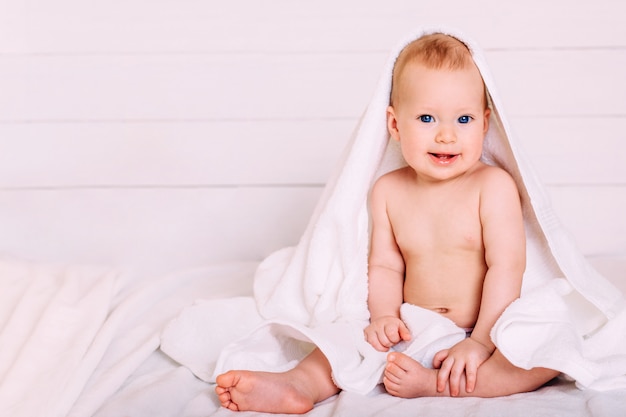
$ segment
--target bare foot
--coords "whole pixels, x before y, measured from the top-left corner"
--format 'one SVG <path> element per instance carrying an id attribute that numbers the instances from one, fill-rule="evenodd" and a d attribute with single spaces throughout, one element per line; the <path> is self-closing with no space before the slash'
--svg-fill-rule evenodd
<path id="1" fill-rule="evenodd" d="M 428 396 L 435 396 L 450 395 L 446 392 L 441 393 L 436 391 L 437 377 L 437 371 L 433 369 L 425 368 L 418 362 L 403 353 L 397 352 L 393 352 L 388 355 L 387 364 L 385 368 L 383 382 L 388 393 L 395 396 L 405 398 L 412 398 Z"/>
<path id="2" fill-rule="evenodd" d="M 217 377 L 215 390 L 222 406 L 234 411 L 254 411 L 272 413 L 279 413 L 302 414 L 311 410 L 315 402 L 312 395 L 308 393 L 306 387 L 300 386 L 296 378 L 287 373 L 274 373 L 243 371 L 229 371 Z"/>
<path id="3" fill-rule="evenodd" d="M 543 368 L 536 368 L 525 370 L 514 366 L 496 349 L 492 356 L 479 367 L 478 383 L 473 393 L 467 393 L 465 387 L 465 378 L 461 377 L 461 383 L 457 396 L 496 397 L 535 390 L 559 375 L 559 371 Z M 399 352 L 393 352 L 388 355 L 383 381 L 386 389 L 392 395 L 405 398 L 443 396 L 451 396 L 449 384 L 442 393 L 437 391 L 437 370 L 423 367 L 420 363 Z"/>

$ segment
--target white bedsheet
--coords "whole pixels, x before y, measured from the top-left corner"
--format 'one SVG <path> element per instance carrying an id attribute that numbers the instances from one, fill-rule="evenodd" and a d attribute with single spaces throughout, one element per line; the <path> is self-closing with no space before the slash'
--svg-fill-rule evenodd
<path id="1" fill-rule="evenodd" d="M 204 382 L 159 349 L 160 336 L 163 329 L 184 311 L 211 299 L 250 296 L 255 263 L 237 263 L 210 266 L 157 277 L 138 279 L 129 272 L 70 265 L 46 265 L 5 259 L 0 259 L 0 416 L 23 417 L 87 416 L 104 417 L 169 417 L 232 416 L 233 412 L 219 407 L 212 384 Z M 405 400 L 392 397 L 379 390 L 368 396 L 342 393 L 316 406 L 308 416 L 462 416 L 469 415 L 492 416 L 626 416 L 626 389 L 603 392 L 577 389 L 571 381 L 559 380 L 536 392 L 495 399 L 467 399 L 433 398 Z M 599 269 L 624 290 L 626 286 L 626 259 L 609 259 L 596 263 Z M 207 351 L 207 363 L 216 360 L 212 356 L 242 330 L 233 328 L 221 335 L 207 335 L 196 329 L 198 339 L 213 337 L 213 348 Z M 229 312 L 225 311 L 214 319 L 228 323 Z M 250 411 L 236 414 L 243 417 L 264 415 Z"/>

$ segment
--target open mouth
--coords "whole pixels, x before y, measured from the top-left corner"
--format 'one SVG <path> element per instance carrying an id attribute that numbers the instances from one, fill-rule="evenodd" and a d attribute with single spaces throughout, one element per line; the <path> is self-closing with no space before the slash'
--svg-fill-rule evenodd
<path id="1" fill-rule="evenodd" d="M 436 162 L 440 164 L 447 164 L 451 163 L 458 158 L 459 154 L 445 154 L 433 153 L 429 153 L 430 157 Z"/>

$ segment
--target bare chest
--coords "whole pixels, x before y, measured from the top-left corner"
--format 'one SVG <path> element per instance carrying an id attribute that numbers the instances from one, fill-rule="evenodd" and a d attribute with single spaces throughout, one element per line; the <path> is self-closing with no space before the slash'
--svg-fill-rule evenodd
<path id="1" fill-rule="evenodd" d="M 388 207 L 388 212 L 398 246 L 404 255 L 415 254 L 425 255 L 435 252 L 439 254 L 451 254 L 458 251 L 465 252 L 482 252 L 483 245 L 478 196 L 471 193 L 452 196 L 438 196 L 438 198 L 426 198 L 417 194 L 391 201 Z"/>

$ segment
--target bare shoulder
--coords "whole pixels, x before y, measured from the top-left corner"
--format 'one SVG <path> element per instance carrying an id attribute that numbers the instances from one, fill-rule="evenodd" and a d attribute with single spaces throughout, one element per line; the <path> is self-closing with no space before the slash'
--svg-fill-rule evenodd
<path id="1" fill-rule="evenodd" d="M 398 187 L 406 181 L 407 176 L 408 172 L 408 168 L 400 168 L 382 175 L 381 177 L 377 179 L 372 188 L 372 194 L 384 194 L 387 190 L 394 189 Z"/>
<path id="2" fill-rule="evenodd" d="M 517 193 L 517 186 L 514 180 L 510 174 L 502 168 L 484 164 L 481 168 L 476 171 L 476 178 L 481 184 L 481 189 L 486 192 L 500 192 L 513 191 Z"/>
<path id="3" fill-rule="evenodd" d="M 501 168 L 493 166 L 485 165 L 477 174 L 480 183 L 479 187 L 480 191 L 480 208 L 481 218 L 485 221 L 491 218 L 501 218 L 509 224 L 515 223 L 513 219 L 521 219 L 521 197 L 517 186 L 513 178 L 508 172 Z"/>

